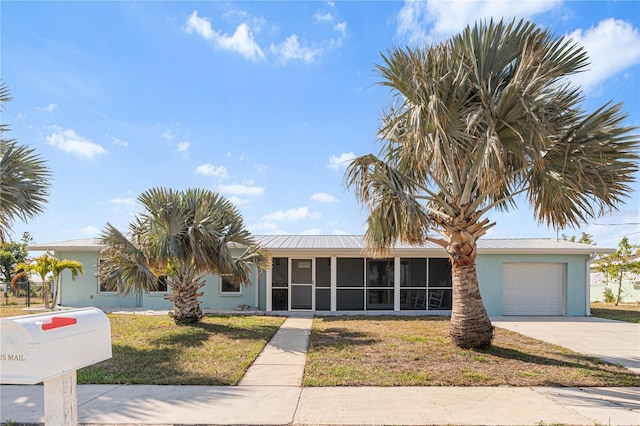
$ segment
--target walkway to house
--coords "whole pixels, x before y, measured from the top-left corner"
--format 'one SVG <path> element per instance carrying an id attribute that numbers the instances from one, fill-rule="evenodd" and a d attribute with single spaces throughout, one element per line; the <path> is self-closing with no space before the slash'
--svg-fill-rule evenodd
<path id="1" fill-rule="evenodd" d="M 296 425 L 329 424 L 352 425 L 357 424 L 510 425 L 561 424 L 584 425 L 602 424 L 613 425 L 640 425 L 640 388 L 580 388 L 452 387 L 367 387 L 301 388 L 301 384 L 312 322 L 311 318 L 291 317 L 286 320 L 254 363 L 238 386 L 229 387 L 219 386 L 78 385 L 78 416 L 80 424 L 103 425 L 204 425 L 235 424 Z M 43 386 L 19 386 L 5 385 L 0 387 L 1 400 L 0 421 L 12 420 L 18 424 L 43 422 Z"/>

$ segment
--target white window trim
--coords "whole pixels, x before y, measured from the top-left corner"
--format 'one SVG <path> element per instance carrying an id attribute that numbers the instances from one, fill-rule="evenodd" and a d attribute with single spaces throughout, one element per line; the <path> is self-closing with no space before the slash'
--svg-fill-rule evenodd
<path id="1" fill-rule="evenodd" d="M 242 285 L 238 285 L 238 291 L 236 292 L 224 291 L 222 289 L 223 278 L 224 276 L 228 276 L 231 274 L 221 274 L 223 275 L 219 275 L 219 279 L 218 290 L 219 296 L 224 297 L 237 297 L 242 295 Z"/>

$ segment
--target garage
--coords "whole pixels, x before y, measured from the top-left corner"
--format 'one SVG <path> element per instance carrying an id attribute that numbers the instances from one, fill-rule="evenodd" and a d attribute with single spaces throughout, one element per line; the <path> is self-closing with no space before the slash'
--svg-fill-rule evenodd
<path id="1" fill-rule="evenodd" d="M 503 268 L 503 315 L 563 315 L 564 297 L 564 264 L 560 263 L 504 263 Z"/>

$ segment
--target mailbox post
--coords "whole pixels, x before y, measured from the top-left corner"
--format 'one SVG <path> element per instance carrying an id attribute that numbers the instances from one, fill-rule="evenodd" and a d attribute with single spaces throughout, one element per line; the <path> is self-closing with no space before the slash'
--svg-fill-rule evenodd
<path id="1" fill-rule="evenodd" d="M 77 389 L 76 370 L 112 357 L 110 325 L 108 318 L 101 310 L 94 308 L 84 308 L 71 310 L 32 315 L 4 318 L 0 320 L 2 327 L 0 353 L 0 384 L 36 384 L 44 381 L 44 397 L 45 425 L 77 425 Z"/>

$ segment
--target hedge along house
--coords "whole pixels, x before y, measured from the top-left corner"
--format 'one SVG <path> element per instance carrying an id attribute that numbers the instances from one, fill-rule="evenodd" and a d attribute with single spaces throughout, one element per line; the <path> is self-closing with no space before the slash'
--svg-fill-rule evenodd
<path id="1" fill-rule="evenodd" d="M 450 314 L 452 300 L 451 267 L 446 252 L 437 245 L 411 246 L 401 245 L 391 250 L 386 258 L 368 258 L 362 236 L 325 236 L 276 235 L 255 237 L 256 241 L 272 254 L 272 269 L 265 271 L 253 270 L 252 286 L 237 287 L 221 276 L 208 276 L 204 287 L 201 307 L 207 311 L 233 310 L 239 307 L 258 309 L 270 313 L 303 312 L 350 314 L 355 313 Z M 488 314 L 492 316 L 509 315 L 555 315 L 578 316 L 589 315 L 589 267 L 592 257 L 598 253 L 609 253 L 615 250 L 583 244 L 545 239 L 480 239 L 478 243 L 477 271 L 481 294 Z M 57 258 L 78 260 L 84 264 L 86 274 L 72 281 L 68 272 L 62 273 L 59 305 L 73 307 L 93 306 L 107 308 L 171 309 L 171 303 L 163 298 L 168 290 L 160 284 L 158 291 L 125 297 L 107 289 L 98 281 L 95 274 L 101 247 L 97 240 L 83 239 L 31 246 L 29 250 L 51 250 Z"/>

